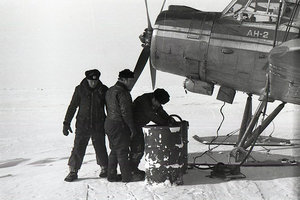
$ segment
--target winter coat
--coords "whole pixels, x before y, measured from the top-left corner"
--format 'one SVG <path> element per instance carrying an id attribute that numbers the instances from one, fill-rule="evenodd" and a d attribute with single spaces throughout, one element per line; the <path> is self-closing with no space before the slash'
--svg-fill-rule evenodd
<path id="1" fill-rule="evenodd" d="M 136 125 L 136 126 L 141 127 L 145 126 L 147 124 L 151 121 L 158 125 L 168 125 L 168 123 L 170 119 L 170 117 L 163 108 L 162 106 L 155 108 L 152 103 L 152 99 L 155 95 L 152 93 L 146 93 L 136 98 L 133 103 L 133 109 L 134 121 Z"/>
<path id="2" fill-rule="evenodd" d="M 88 129 L 92 129 L 98 132 L 99 131 L 104 132 L 104 123 L 106 116 L 104 109 L 105 101 L 105 95 L 108 87 L 101 82 L 100 80 L 95 89 L 90 87 L 89 87 L 88 83 L 86 77 L 75 89 L 73 96 L 65 116 L 64 124 L 70 124 L 73 117 L 78 107 L 78 112 L 76 118 L 76 133 L 81 133 Z"/>
<path id="3" fill-rule="evenodd" d="M 107 93 L 106 94 L 106 99 L 107 105 L 106 103 L 107 115 L 107 119 L 114 121 L 117 121 L 125 123 L 129 128 L 131 131 L 135 130 L 134 127 L 133 117 L 132 110 L 132 99 L 129 91 L 123 83 L 119 82 L 118 81 L 115 85 L 108 89 Z"/>

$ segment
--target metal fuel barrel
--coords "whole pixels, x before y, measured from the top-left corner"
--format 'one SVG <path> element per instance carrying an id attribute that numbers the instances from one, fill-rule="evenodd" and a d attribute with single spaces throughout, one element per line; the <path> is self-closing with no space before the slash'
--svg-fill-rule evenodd
<path id="1" fill-rule="evenodd" d="M 186 173 L 187 167 L 187 159 L 188 154 L 187 149 L 187 142 L 188 121 L 181 121 L 176 123 L 176 125 L 168 126 L 164 126 L 150 125 L 143 127 L 143 130 L 145 138 L 145 156 L 146 164 L 145 168 L 146 176 L 146 180 L 149 184 L 158 183 L 162 183 L 169 180 L 171 184 L 175 184 L 179 185 L 183 184 L 183 174 Z"/>

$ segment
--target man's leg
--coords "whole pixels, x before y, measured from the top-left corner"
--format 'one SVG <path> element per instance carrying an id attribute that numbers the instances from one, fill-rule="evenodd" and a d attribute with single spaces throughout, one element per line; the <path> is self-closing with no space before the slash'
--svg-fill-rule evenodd
<path id="1" fill-rule="evenodd" d="M 144 136 L 141 128 L 137 128 L 138 132 L 138 133 L 132 140 L 130 146 L 130 162 L 133 172 L 138 173 L 142 173 L 142 171 L 138 169 L 138 166 L 144 154 L 145 143 L 144 140 Z"/>
<path id="2" fill-rule="evenodd" d="M 111 182 L 121 181 L 121 176 L 120 178 L 117 174 L 117 167 L 118 163 L 116 150 L 117 146 L 117 144 L 115 140 L 118 129 L 118 126 L 119 122 L 111 121 L 113 120 L 106 119 L 105 124 L 105 131 L 108 137 L 109 141 L 109 145 L 111 150 L 110 153 L 108 157 L 108 171 L 107 180 Z"/>
<path id="3" fill-rule="evenodd" d="M 64 180 L 70 182 L 78 178 L 77 173 L 78 171 L 81 167 L 88 143 L 90 137 L 88 136 L 84 136 L 77 134 L 75 136 L 74 145 L 72 150 L 71 155 L 69 159 L 68 164 L 70 168 L 70 172 L 66 178 Z"/>
<path id="4" fill-rule="evenodd" d="M 92 142 L 96 153 L 96 157 L 97 163 L 101 168 L 100 177 L 107 177 L 108 158 L 108 156 L 105 141 L 105 136 L 104 132 L 101 133 L 97 132 L 93 132 L 92 137 Z"/>
<path id="5" fill-rule="evenodd" d="M 120 141 L 123 141 L 118 147 L 116 151 L 118 157 L 118 161 L 119 163 L 122 176 L 122 181 L 124 182 L 139 181 L 144 180 L 145 176 L 145 173 L 136 173 L 137 171 L 133 171 L 132 163 L 129 159 L 129 148 L 130 140 L 127 141 L 129 142 L 124 142 L 127 140 L 124 138 Z M 135 166 L 135 168 L 138 170 L 137 166 L 138 166 L 140 160 L 143 154 L 138 158 L 137 158 Z M 142 143 L 143 144 L 143 137 L 140 138 L 138 140 L 138 144 L 140 144 L 141 144 L 141 138 L 142 138 Z M 127 135 L 130 133 L 125 131 L 124 130 L 123 135 Z M 142 150 L 144 147 L 144 145 L 142 145 L 138 145 L 140 146 L 139 148 L 143 147 Z"/>
<path id="6" fill-rule="evenodd" d="M 117 156 L 120 169 L 122 177 L 122 181 L 125 182 L 130 182 L 132 178 L 132 171 L 130 166 L 130 162 L 128 158 L 128 155 L 129 151 L 128 147 L 118 147 L 118 149 L 116 151 Z"/>
<path id="7" fill-rule="evenodd" d="M 107 180 L 111 182 L 116 182 L 121 181 L 121 177 L 117 175 L 117 166 L 118 162 L 116 153 L 112 148 L 108 158 L 108 165 L 107 176 Z"/>
<path id="8" fill-rule="evenodd" d="M 134 173 L 132 170 L 131 165 L 130 167 L 130 162 L 128 158 L 129 148 L 127 147 L 122 147 L 124 148 L 119 148 L 117 152 L 118 160 L 121 172 L 122 178 L 122 182 L 143 181 L 145 177 L 145 174 L 139 173 Z"/>

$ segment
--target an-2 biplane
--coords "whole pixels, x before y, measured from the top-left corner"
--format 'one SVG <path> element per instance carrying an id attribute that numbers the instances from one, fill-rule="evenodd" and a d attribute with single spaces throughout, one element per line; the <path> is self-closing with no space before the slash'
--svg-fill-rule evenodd
<path id="1" fill-rule="evenodd" d="M 248 154 L 246 149 L 253 145 L 260 135 L 284 107 L 285 103 L 300 104 L 300 29 L 299 0 L 232 0 L 222 12 L 205 12 L 189 7 L 177 5 L 170 5 L 168 9 L 160 12 L 153 27 L 150 22 L 147 3 L 145 0 L 148 22 L 148 26 L 140 37 L 143 48 L 135 68 L 136 81 L 143 70 L 149 57 L 153 89 L 155 85 L 156 70 L 170 73 L 186 77 L 184 87 L 189 91 L 212 96 L 215 84 L 220 86 L 217 99 L 229 103 L 233 102 L 236 91 L 243 91 L 249 95 L 246 104 L 243 118 L 237 142 L 231 153 L 238 161 L 244 160 Z M 264 114 L 268 103 L 275 100 L 283 101 L 276 109 L 257 126 L 259 118 Z M 260 96 L 260 104 L 252 116 L 252 94 Z"/>

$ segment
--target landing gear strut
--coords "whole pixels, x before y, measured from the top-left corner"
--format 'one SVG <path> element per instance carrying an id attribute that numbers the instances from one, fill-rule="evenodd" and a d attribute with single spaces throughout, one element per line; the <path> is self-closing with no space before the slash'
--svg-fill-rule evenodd
<path id="1" fill-rule="evenodd" d="M 279 105 L 267 118 L 263 120 L 259 126 L 255 129 L 254 128 L 258 123 L 258 121 L 260 117 L 264 113 L 263 110 L 267 108 L 268 98 L 264 98 L 260 103 L 258 107 L 253 116 L 254 117 L 251 116 L 252 104 L 252 96 L 253 95 L 249 94 L 244 111 L 244 114 L 239 135 L 237 143 L 235 148 L 231 151 L 230 156 L 235 158 L 236 163 L 237 162 L 241 162 L 240 165 L 242 165 L 246 160 L 249 156 L 257 139 L 260 135 L 265 129 L 274 119 L 280 112 L 284 107 L 286 103 L 284 102 Z M 247 148 L 251 146 L 253 147 L 248 150 L 247 152 Z"/>

